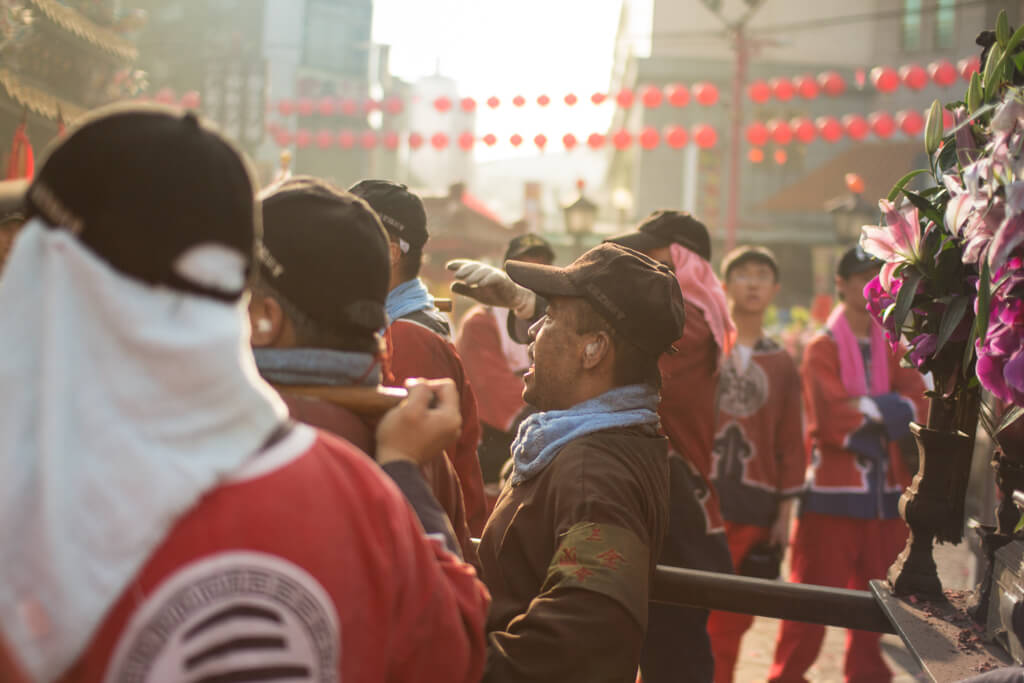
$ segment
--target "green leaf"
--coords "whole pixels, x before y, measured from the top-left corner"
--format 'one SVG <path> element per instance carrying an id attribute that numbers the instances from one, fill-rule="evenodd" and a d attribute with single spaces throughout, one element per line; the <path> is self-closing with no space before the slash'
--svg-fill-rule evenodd
<path id="1" fill-rule="evenodd" d="M 1021 517 L 1014 529 L 1014 533 L 1015 533 L 1019 532 L 1023 527 L 1024 529 L 1024 513 L 1022 513 Z"/>
<path id="2" fill-rule="evenodd" d="M 948 341 L 951 335 L 963 319 L 968 307 L 969 299 L 965 296 L 960 296 L 954 298 L 945 312 L 939 326 L 935 355 L 937 355 Z"/>
<path id="3" fill-rule="evenodd" d="M 1007 50 L 1008 44 L 1011 37 L 1008 17 L 1004 8 L 998 14 L 996 22 L 996 39 L 999 45 L 1004 51 Z"/>
<path id="4" fill-rule="evenodd" d="M 943 109 L 938 99 L 933 101 L 928 114 L 925 132 L 925 145 L 926 153 L 930 156 L 934 154 L 938 149 L 943 137 Z"/>
<path id="5" fill-rule="evenodd" d="M 1008 409 L 1004 414 L 998 426 L 995 431 L 996 435 L 1011 425 L 1024 414 L 1024 406 L 1015 405 Z"/>
<path id="6" fill-rule="evenodd" d="M 1004 52 L 1007 54 L 1013 55 L 1015 49 L 1024 39 L 1024 25 L 1023 25 L 1017 29 L 1010 38 Z M 1014 59 L 1016 59 L 1015 55 Z"/>
<path id="7" fill-rule="evenodd" d="M 981 107 L 983 100 L 981 77 L 976 71 L 971 77 L 967 92 L 967 108 L 969 114 L 973 114 Z"/>
<path id="8" fill-rule="evenodd" d="M 904 189 L 903 193 L 911 203 L 929 219 L 939 226 L 943 225 L 943 216 L 934 205 L 925 198 L 916 193 Z"/>
<path id="9" fill-rule="evenodd" d="M 929 169 L 917 169 L 908 173 L 899 179 L 887 196 L 888 201 L 894 201 L 906 185 L 915 177 L 922 174 L 929 173 Z"/>
<path id="10" fill-rule="evenodd" d="M 983 344 L 985 340 L 989 321 L 990 304 L 991 296 L 991 278 L 987 259 L 983 259 L 978 283 L 977 314 L 975 320 L 975 328 L 977 332 L 976 336 L 978 341 Z"/>
<path id="11" fill-rule="evenodd" d="M 986 103 L 992 98 L 1000 84 L 997 75 L 997 69 L 1000 65 L 1001 59 L 1003 55 L 1001 48 L 996 44 L 991 46 L 986 63 L 983 68 L 983 99 Z"/>
<path id="12" fill-rule="evenodd" d="M 975 354 L 975 343 L 977 336 L 977 324 L 971 326 L 969 338 L 965 347 L 961 365 L 961 374 L 966 379 L 970 374 L 972 379 L 977 380 L 976 376 L 971 372 L 972 368 L 971 362 Z"/>
<path id="13" fill-rule="evenodd" d="M 902 284 L 897 296 L 894 308 L 892 313 L 895 329 L 901 331 L 905 321 L 912 307 L 918 285 L 923 276 L 921 272 L 915 268 L 912 267 L 905 270 Z"/>

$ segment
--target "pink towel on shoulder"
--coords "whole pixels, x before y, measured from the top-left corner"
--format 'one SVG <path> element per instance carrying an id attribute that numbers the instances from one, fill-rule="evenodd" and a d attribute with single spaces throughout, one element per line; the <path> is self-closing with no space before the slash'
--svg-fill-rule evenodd
<path id="1" fill-rule="evenodd" d="M 675 272 L 684 299 L 701 310 L 712 332 L 715 341 L 721 352 L 719 360 L 728 353 L 734 336 L 735 328 L 730 316 L 724 290 L 721 283 L 708 262 L 695 253 L 678 244 L 674 243 L 669 246 Z"/>
<path id="2" fill-rule="evenodd" d="M 833 309 L 827 321 L 826 325 L 838 347 L 838 351 L 841 379 L 848 394 L 853 397 L 869 395 L 862 355 L 858 342 L 845 316 L 845 304 L 840 304 Z M 872 320 L 870 344 L 871 360 L 871 396 L 890 392 L 887 344 L 882 327 Z"/>

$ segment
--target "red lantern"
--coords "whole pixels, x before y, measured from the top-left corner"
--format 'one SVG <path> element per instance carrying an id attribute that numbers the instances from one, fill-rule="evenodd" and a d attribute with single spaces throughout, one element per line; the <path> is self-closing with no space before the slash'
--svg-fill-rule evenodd
<path id="1" fill-rule="evenodd" d="M 714 84 L 706 82 L 702 82 L 694 85 L 693 89 L 695 98 L 700 105 L 705 106 L 712 106 L 718 101 L 719 95 L 717 87 Z"/>
<path id="2" fill-rule="evenodd" d="M 399 143 L 399 139 L 398 134 L 393 131 L 388 131 L 382 135 L 382 144 L 386 149 L 393 150 L 397 148 Z"/>
<path id="3" fill-rule="evenodd" d="M 764 158 L 764 151 L 759 148 L 753 148 L 748 151 L 748 159 L 753 163 L 758 164 L 763 162 Z"/>
<path id="4" fill-rule="evenodd" d="M 749 143 L 754 146 L 762 146 L 766 144 L 769 138 L 769 132 L 767 127 L 759 121 L 753 121 L 746 127 L 746 138 Z"/>
<path id="5" fill-rule="evenodd" d="M 322 97 L 317 103 L 316 109 L 318 114 L 323 117 L 328 117 L 333 115 L 335 108 L 335 102 L 333 97 Z"/>
<path id="6" fill-rule="evenodd" d="M 929 78 L 926 70 L 918 64 L 904 65 L 899 71 L 899 75 L 904 84 L 909 88 L 916 91 L 921 90 L 928 85 Z"/>
<path id="7" fill-rule="evenodd" d="M 358 110 L 358 106 L 357 102 L 353 99 L 349 98 L 345 98 L 342 102 L 341 108 L 342 112 L 345 116 L 355 116 Z"/>
<path id="8" fill-rule="evenodd" d="M 447 97 L 442 95 L 436 98 L 433 104 L 435 108 L 438 112 L 444 113 L 448 112 L 452 108 L 452 104 L 451 100 Z"/>
<path id="9" fill-rule="evenodd" d="M 293 136 L 289 131 L 285 130 L 281 130 L 276 132 L 274 136 L 276 142 L 279 146 L 284 147 L 290 146 L 293 142 Z"/>
<path id="10" fill-rule="evenodd" d="M 470 132 L 467 131 L 460 134 L 458 138 L 458 144 L 461 149 L 465 151 L 470 151 L 475 143 L 475 136 Z"/>
<path id="11" fill-rule="evenodd" d="M 914 110 L 903 110 L 898 112 L 895 117 L 895 121 L 903 133 L 909 137 L 916 137 L 924 130 L 925 120 L 921 113 Z"/>
<path id="12" fill-rule="evenodd" d="M 895 131 L 896 125 L 892 115 L 887 112 L 881 111 L 871 113 L 868 117 L 868 122 L 871 129 L 878 138 L 885 139 L 889 138 Z"/>
<path id="13" fill-rule="evenodd" d="M 448 147 L 449 143 L 449 139 L 448 135 L 442 132 L 436 132 L 431 138 L 431 145 L 438 150 L 442 150 Z"/>
<path id="14" fill-rule="evenodd" d="M 578 100 L 576 95 L 572 93 L 568 93 L 570 94 L 565 95 L 564 100 L 565 104 L 569 106 L 574 106 Z"/>
<path id="15" fill-rule="evenodd" d="M 550 99 L 547 95 L 543 94 L 537 97 L 537 104 L 542 107 L 546 107 L 550 103 Z"/>
<path id="16" fill-rule="evenodd" d="M 656 108 L 661 105 L 663 98 L 662 90 L 654 86 L 646 86 L 641 92 L 641 101 L 644 107 L 649 108 Z"/>
<path id="17" fill-rule="evenodd" d="M 545 135 L 539 134 L 534 137 L 534 143 L 539 149 L 543 150 L 547 143 L 547 139 Z"/>
<path id="18" fill-rule="evenodd" d="M 599 105 L 605 101 L 607 95 L 599 92 L 595 92 L 595 93 L 591 95 L 591 100 L 594 105 Z"/>
<path id="19" fill-rule="evenodd" d="M 928 73 L 934 83 L 941 87 L 948 87 L 954 84 L 957 79 L 957 71 L 953 64 L 946 60 L 940 60 L 931 63 L 928 67 Z"/>
<path id="20" fill-rule="evenodd" d="M 684 107 L 690 103 L 690 92 L 685 85 L 678 83 L 674 83 L 665 88 L 665 94 L 668 99 L 668 103 L 675 107 Z"/>
<path id="21" fill-rule="evenodd" d="M 344 149 L 349 149 L 353 147 L 355 143 L 355 135 L 351 131 L 345 130 L 340 133 L 338 137 L 338 145 Z"/>
<path id="22" fill-rule="evenodd" d="M 420 133 L 416 132 L 409 133 L 408 142 L 410 149 L 415 150 L 419 149 L 422 145 L 424 141 L 423 137 Z"/>
<path id="23" fill-rule="evenodd" d="M 623 108 L 628 108 L 632 107 L 634 100 L 634 96 L 633 91 L 627 88 L 620 91 L 616 96 L 616 103 Z"/>
<path id="24" fill-rule="evenodd" d="M 486 101 L 488 106 L 493 109 L 497 108 L 500 104 L 500 99 L 495 96 L 491 96 Z"/>
<path id="25" fill-rule="evenodd" d="M 315 107 L 313 100 L 309 98 L 301 98 L 298 102 L 297 108 L 299 115 L 307 117 L 312 115 Z"/>
<path id="26" fill-rule="evenodd" d="M 980 56 L 974 56 L 960 60 L 957 65 L 958 70 L 961 76 L 965 81 L 969 81 L 974 73 L 980 72 L 981 65 L 980 62 Z"/>
<path id="27" fill-rule="evenodd" d="M 874 67 L 870 73 L 871 82 L 878 91 L 884 93 L 890 93 L 894 91 L 899 87 L 900 81 L 899 75 L 894 68 L 887 67 Z"/>
<path id="28" fill-rule="evenodd" d="M 795 95 L 795 89 L 792 82 L 788 79 L 782 78 L 774 78 L 768 81 L 773 93 L 777 99 L 783 102 L 789 101 Z"/>
<path id="29" fill-rule="evenodd" d="M 522 107 L 526 104 L 526 100 L 522 95 L 517 95 L 513 98 L 512 102 L 515 107 Z"/>
<path id="30" fill-rule="evenodd" d="M 404 106 L 402 101 L 398 96 L 387 97 L 384 103 L 384 108 L 387 113 L 392 115 L 396 115 L 402 112 Z"/>
<path id="31" fill-rule="evenodd" d="M 286 117 L 290 116 L 294 113 L 295 109 L 295 103 L 287 99 L 283 99 L 278 102 L 278 111 L 282 117 Z"/>
<path id="32" fill-rule="evenodd" d="M 809 118 L 803 117 L 797 117 L 790 122 L 790 126 L 793 131 L 794 137 L 800 142 L 804 144 L 808 144 L 814 141 L 817 136 L 817 130 L 813 122 Z"/>
<path id="33" fill-rule="evenodd" d="M 363 103 L 363 108 L 364 112 L 369 113 L 379 110 L 381 106 L 380 102 L 372 98 L 367 98 Z"/>
<path id="34" fill-rule="evenodd" d="M 476 108 L 476 103 L 474 99 L 470 97 L 465 97 L 460 100 L 460 107 L 463 111 L 468 113 L 474 111 Z"/>
<path id="35" fill-rule="evenodd" d="M 870 128 L 864 117 L 857 114 L 847 114 L 842 119 L 842 123 L 848 136 L 854 140 L 862 140 L 868 135 Z"/>
<path id="36" fill-rule="evenodd" d="M 862 194 L 865 190 L 865 183 L 862 177 L 856 173 L 846 173 L 844 177 L 844 181 L 849 191 L 855 194 Z"/>
<path id="37" fill-rule="evenodd" d="M 779 145 L 788 145 L 792 140 L 793 134 L 788 122 L 781 120 L 772 120 L 767 123 L 767 128 L 770 133 L 772 140 Z"/>
<path id="38" fill-rule="evenodd" d="M 488 146 L 494 146 L 497 142 L 497 138 L 494 134 L 488 133 L 482 137 L 482 141 Z"/>
<path id="39" fill-rule="evenodd" d="M 612 137 L 612 144 L 619 150 L 627 149 L 632 144 L 632 136 L 627 130 L 618 130 Z"/>
<path id="40" fill-rule="evenodd" d="M 510 138 L 510 142 L 515 148 L 521 145 L 523 141 L 523 137 L 518 134 L 513 134 Z"/>
<path id="41" fill-rule="evenodd" d="M 154 97 L 155 101 L 162 104 L 170 105 L 174 103 L 177 99 L 175 91 L 168 87 L 166 87 L 159 90 Z"/>
<path id="42" fill-rule="evenodd" d="M 667 128 L 665 134 L 665 139 L 669 146 L 675 149 L 683 148 L 688 143 L 689 135 L 684 127 L 677 125 L 672 125 Z"/>
<path id="43" fill-rule="evenodd" d="M 828 142 L 833 143 L 837 142 L 843 135 L 843 128 L 839 121 L 834 117 L 830 116 L 823 116 L 816 119 L 815 124 L 819 134 L 822 138 Z"/>
<path id="44" fill-rule="evenodd" d="M 825 93 L 832 98 L 843 94 L 846 89 L 846 85 L 845 81 L 841 75 L 834 71 L 827 71 L 820 74 L 817 78 L 818 84 Z"/>
<path id="45" fill-rule="evenodd" d="M 717 132 L 710 124 L 699 124 L 694 127 L 693 136 L 694 140 L 699 147 L 703 149 L 708 149 L 714 146 L 717 142 Z"/>
<path id="46" fill-rule="evenodd" d="M 599 149 L 604 146 L 605 142 L 605 136 L 599 133 L 593 133 L 588 136 L 587 143 L 590 148 L 595 150 Z"/>
<path id="47" fill-rule="evenodd" d="M 188 109 L 198 109 L 200 106 L 201 97 L 199 91 L 192 90 L 183 94 L 180 103 L 183 108 Z"/>
<path id="48" fill-rule="evenodd" d="M 321 130 L 316 137 L 316 143 L 319 148 L 325 150 L 331 147 L 334 140 L 334 136 L 332 132 L 327 130 Z"/>
<path id="49" fill-rule="evenodd" d="M 562 140 L 564 147 L 568 150 L 574 149 L 578 143 L 577 138 L 572 133 L 568 133 L 563 136 Z"/>
<path id="50" fill-rule="evenodd" d="M 794 82 L 797 92 L 803 99 L 810 100 L 817 98 L 819 94 L 819 86 L 814 77 L 808 73 L 795 78 Z"/>
<path id="51" fill-rule="evenodd" d="M 747 91 L 748 98 L 753 102 L 759 104 L 766 102 L 772 95 L 771 87 L 764 80 L 755 80 L 748 86 Z"/>
<path id="52" fill-rule="evenodd" d="M 788 159 L 788 155 L 785 149 L 775 149 L 773 155 L 774 160 L 777 165 L 782 165 L 786 163 Z"/>
<path id="53" fill-rule="evenodd" d="M 312 135 L 308 129 L 300 129 L 296 132 L 295 139 L 296 144 L 301 150 L 306 148 L 312 143 Z"/>
<path id="54" fill-rule="evenodd" d="M 363 132 L 360 137 L 360 145 L 365 149 L 369 150 L 374 148 L 377 143 L 377 137 L 375 132 L 369 130 Z"/>
<path id="55" fill-rule="evenodd" d="M 639 136 L 639 142 L 642 148 L 646 150 L 651 150 L 658 146 L 660 137 L 658 132 L 655 128 L 648 126 L 642 130 Z"/>

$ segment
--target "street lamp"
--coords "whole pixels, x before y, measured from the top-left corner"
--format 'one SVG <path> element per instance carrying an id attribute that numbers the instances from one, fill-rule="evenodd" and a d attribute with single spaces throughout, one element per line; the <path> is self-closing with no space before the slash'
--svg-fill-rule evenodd
<path id="1" fill-rule="evenodd" d="M 861 234 L 862 226 L 871 224 L 877 221 L 877 208 L 865 200 L 862 195 L 865 186 L 863 180 L 859 175 L 852 173 L 847 173 L 845 179 L 849 193 L 826 202 L 825 209 L 832 215 L 835 226 L 837 241 L 844 247 L 852 246 L 858 242 Z"/>
<path id="2" fill-rule="evenodd" d="M 598 206 L 583 195 L 583 182 L 579 181 L 577 185 L 579 192 L 579 196 L 574 202 L 563 208 L 565 221 L 566 232 L 573 237 L 578 252 L 582 250 L 582 245 L 584 237 L 592 233 L 597 220 Z"/>

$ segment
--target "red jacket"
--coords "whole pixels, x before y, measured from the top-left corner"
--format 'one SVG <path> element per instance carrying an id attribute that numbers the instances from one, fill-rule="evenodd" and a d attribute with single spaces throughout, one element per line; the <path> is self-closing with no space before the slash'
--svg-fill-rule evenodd
<path id="1" fill-rule="evenodd" d="M 477 402 L 480 421 L 500 431 L 507 432 L 525 405 L 522 396 L 524 385 L 522 377 L 511 369 L 502 349 L 500 329 L 492 311 L 484 306 L 475 306 L 463 318 L 456 343 L 457 349 L 463 361 L 466 373 L 472 385 L 478 389 Z"/>
<path id="2" fill-rule="evenodd" d="M 396 386 L 404 386 L 405 380 L 411 378 L 452 378 L 459 390 L 463 423 L 460 438 L 445 450 L 458 475 L 461 484 L 469 529 L 476 537 L 481 534 L 489 513 L 484 496 L 484 489 L 480 465 L 477 455 L 477 445 L 480 439 L 480 428 L 478 420 L 475 395 L 466 375 L 460 356 L 450 342 L 421 324 L 400 318 L 388 327 L 388 336 L 391 347 L 391 368 Z"/>
<path id="3" fill-rule="evenodd" d="M 338 680 L 354 683 L 397 681 L 479 681 L 485 658 L 484 627 L 489 598 L 473 570 L 426 537 L 401 493 L 370 460 L 345 441 L 301 425 L 253 461 L 246 471 L 206 495 L 177 522 L 93 635 L 83 655 L 62 680 L 83 683 L 105 680 L 249 680 L 272 669 L 302 680 Z"/>

